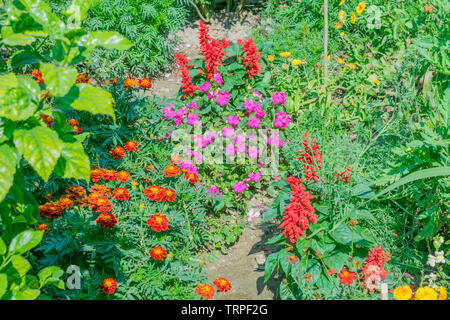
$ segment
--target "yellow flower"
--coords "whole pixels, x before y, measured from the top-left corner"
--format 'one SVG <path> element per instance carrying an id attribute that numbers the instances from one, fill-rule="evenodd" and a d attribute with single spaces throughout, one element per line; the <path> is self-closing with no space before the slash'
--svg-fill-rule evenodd
<path id="1" fill-rule="evenodd" d="M 352 13 L 351 20 L 351 22 L 353 25 L 356 21 L 356 17 L 355 13 Z"/>
<path id="2" fill-rule="evenodd" d="M 339 17 L 340 22 L 345 23 L 345 15 L 346 15 L 345 11 L 341 10 L 340 10 L 338 15 L 338 19 Z"/>
<path id="3" fill-rule="evenodd" d="M 292 59 L 292 64 L 297 66 L 301 64 L 305 64 L 306 62 L 306 60 L 304 59 L 300 60 L 298 59 L 294 59 L 293 61 Z"/>
<path id="4" fill-rule="evenodd" d="M 412 152 L 412 148 L 410 147 L 408 147 L 405 151 L 405 152 L 409 153 L 407 152 Z"/>
<path id="5" fill-rule="evenodd" d="M 286 58 L 290 56 L 292 54 L 289 52 L 284 52 L 280 53 L 280 56 L 284 58 Z"/>
<path id="6" fill-rule="evenodd" d="M 356 11 L 358 14 L 359 15 L 363 12 L 366 6 L 367 5 L 363 2 L 361 2 L 357 5 L 356 10 Z"/>
<path id="7" fill-rule="evenodd" d="M 447 291 L 445 287 L 441 286 L 440 287 L 436 287 L 435 289 L 439 294 L 438 300 L 447 300 Z"/>
<path id="8" fill-rule="evenodd" d="M 343 64 L 341 65 L 345 64 L 345 62 L 342 58 L 338 57 L 337 58 L 338 63 Z"/>
<path id="9" fill-rule="evenodd" d="M 356 69 L 356 65 L 353 63 L 347 63 L 347 66 L 352 68 L 352 70 L 355 70 Z"/>
<path id="10" fill-rule="evenodd" d="M 269 55 L 267 59 L 268 59 L 269 62 L 275 61 L 274 60 L 275 57 L 273 55 Z"/>
<path id="11" fill-rule="evenodd" d="M 369 82 L 370 81 L 377 85 L 380 85 L 380 81 L 374 76 L 372 76 L 369 78 Z"/>
<path id="12" fill-rule="evenodd" d="M 430 128 L 434 130 L 434 127 L 432 123 L 430 122 L 432 121 L 427 121 L 426 125 Z"/>
<path id="13" fill-rule="evenodd" d="M 168 253 L 167 255 L 167 259 L 168 257 L 169 259 L 173 257 L 173 254 L 172 253 Z"/>
<path id="14" fill-rule="evenodd" d="M 142 211 L 145 207 L 145 204 L 142 204 L 142 202 L 139 206 L 139 207 Z"/>
<path id="15" fill-rule="evenodd" d="M 341 0 L 339 4 L 339 6 L 342 6 L 345 2 L 345 0 Z"/>
<path id="16" fill-rule="evenodd" d="M 422 287 L 418 288 L 415 294 L 415 300 L 437 300 L 437 295 L 436 291 L 431 288 L 427 286 Z"/>
<path id="17" fill-rule="evenodd" d="M 410 300 L 412 296 L 412 292 L 411 288 L 407 285 L 403 286 L 401 286 L 396 288 L 393 293 L 394 299 L 397 300 Z"/>
<path id="18" fill-rule="evenodd" d="M 137 181 L 133 180 L 132 179 L 131 184 L 133 187 L 138 185 L 139 183 Z"/>
<path id="19" fill-rule="evenodd" d="M 342 31 L 340 35 L 343 37 L 346 37 L 346 34 L 343 32 Z"/>
<path id="20" fill-rule="evenodd" d="M 327 57 L 327 61 L 328 63 L 330 59 L 330 55 L 328 55 Z"/>
<path id="21" fill-rule="evenodd" d="M 343 73 L 345 73 L 346 69 L 346 67 L 343 67 L 342 72 Z"/>

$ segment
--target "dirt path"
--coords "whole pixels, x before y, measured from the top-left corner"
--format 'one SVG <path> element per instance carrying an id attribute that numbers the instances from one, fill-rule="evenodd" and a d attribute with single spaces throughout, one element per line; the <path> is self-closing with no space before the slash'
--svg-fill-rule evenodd
<path id="1" fill-rule="evenodd" d="M 279 279 L 270 278 L 267 284 L 264 284 L 264 265 L 266 257 L 271 251 L 265 248 L 265 241 L 275 234 L 276 226 L 260 226 L 261 216 L 248 223 L 237 243 L 232 246 L 227 255 L 219 254 L 217 259 L 213 263 L 206 258 L 208 254 L 204 254 L 205 268 L 211 282 L 218 277 L 226 277 L 232 283 L 232 290 L 224 294 L 217 294 L 214 299 L 246 299 L 250 300 L 261 299 L 274 299 L 279 283 Z M 214 18 L 210 24 L 210 35 L 218 40 L 224 38 L 235 43 L 238 39 L 250 36 L 251 29 L 260 23 L 259 16 L 248 12 L 242 14 L 240 18 L 228 13 L 221 14 L 220 20 Z M 162 98 L 175 98 L 180 86 L 180 77 L 175 77 L 176 71 L 176 66 L 167 66 L 163 75 L 156 79 L 152 79 L 153 85 L 148 94 Z M 179 52 L 191 59 L 199 57 L 198 31 L 199 21 L 195 21 L 183 30 L 179 31 L 177 35 L 181 41 L 178 47 Z M 249 208 L 261 211 L 261 205 L 270 206 L 270 200 L 261 194 L 256 194 L 250 202 Z"/>

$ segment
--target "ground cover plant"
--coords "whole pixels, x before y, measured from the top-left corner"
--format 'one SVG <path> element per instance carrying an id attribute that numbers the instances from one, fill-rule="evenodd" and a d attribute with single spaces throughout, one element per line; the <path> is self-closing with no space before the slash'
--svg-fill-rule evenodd
<path id="1" fill-rule="evenodd" d="M 448 198 L 450 166 L 448 154 L 450 89 L 448 85 L 448 6 L 445 1 L 328 1 L 328 22 L 324 21 L 324 2 L 268 0 L 261 15 L 262 21 L 251 36 L 233 41 L 212 37 L 208 23 L 198 20 L 198 55 L 193 57 L 172 50 L 175 44 L 166 35 L 183 24 L 190 1 L 68 1 L 14 0 L 1 7 L 0 124 L 0 299 L 219 299 L 239 289 L 239 278 L 231 281 L 228 274 L 211 277 L 206 265 L 215 261 L 220 251 L 225 258 L 254 221 L 271 232 L 261 251 L 264 282 L 279 276 L 273 298 L 283 300 L 326 299 L 381 300 L 447 300 L 448 277 Z M 173 59 L 181 85 L 175 97 L 155 97 L 149 93 L 155 81 L 149 76 Z M 207 6 L 226 5 L 227 10 L 241 11 L 246 1 L 194 2 L 201 15 L 207 15 Z M 328 53 L 324 53 L 324 35 L 329 32 Z"/>

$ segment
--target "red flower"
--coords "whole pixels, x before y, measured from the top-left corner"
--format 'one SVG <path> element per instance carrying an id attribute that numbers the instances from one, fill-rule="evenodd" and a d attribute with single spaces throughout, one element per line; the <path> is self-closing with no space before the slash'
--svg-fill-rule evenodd
<path id="1" fill-rule="evenodd" d="M 95 212 L 96 211 L 100 212 L 111 211 L 112 209 L 112 205 L 110 201 L 107 197 L 94 192 L 89 195 L 88 199 L 91 210 Z"/>
<path id="2" fill-rule="evenodd" d="M 169 165 L 165 167 L 163 171 L 165 175 L 167 175 L 169 177 L 175 177 L 180 173 L 180 169 L 177 166 L 173 165 Z"/>
<path id="3" fill-rule="evenodd" d="M 285 181 L 291 185 L 291 192 L 292 196 L 289 203 L 284 207 L 283 221 L 279 227 L 280 228 L 285 228 L 282 234 L 289 238 L 290 244 L 295 244 L 298 238 L 303 236 L 305 231 L 309 228 L 309 223 L 315 223 L 319 217 L 314 214 L 315 210 L 311 204 L 311 199 L 314 197 L 307 191 L 305 191 L 305 187 L 303 186 L 302 181 L 294 177 L 288 177 Z"/>
<path id="4" fill-rule="evenodd" d="M 51 128 L 52 124 L 54 121 L 54 119 L 50 116 L 43 113 L 41 113 L 40 116 L 42 120 L 46 123 L 47 127 Z"/>
<path id="5" fill-rule="evenodd" d="M 217 291 L 222 292 L 226 292 L 230 290 L 231 290 L 232 287 L 230 283 L 227 279 L 222 277 L 218 277 L 213 283 L 217 288 Z"/>
<path id="6" fill-rule="evenodd" d="M 144 89 L 150 89 L 152 87 L 152 83 L 150 79 L 146 78 L 143 78 L 139 80 L 139 86 Z"/>
<path id="7" fill-rule="evenodd" d="M 128 151 L 137 151 L 138 149 L 138 144 L 134 141 L 129 141 L 125 143 L 124 148 Z"/>
<path id="8" fill-rule="evenodd" d="M 153 248 L 150 253 L 151 257 L 155 260 L 163 260 L 167 255 L 166 251 L 163 247 L 159 246 Z"/>
<path id="9" fill-rule="evenodd" d="M 119 187 L 113 190 L 112 197 L 116 199 L 116 200 L 123 201 L 128 201 L 129 199 L 129 193 L 127 189 Z"/>
<path id="10" fill-rule="evenodd" d="M 90 175 L 91 180 L 94 182 L 98 182 L 101 177 L 101 171 L 97 169 L 93 169 L 95 170 L 91 170 Z"/>
<path id="11" fill-rule="evenodd" d="M 201 295 L 202 296 L 206 299 L 211 300 L 214 296 L 215 292 L 214 287 L 208 284 L 199 284 L 195 290 L 197 295 Z"/>
<path id="12" fill-rule="evenodd" d="M 172 202 L 175 200 L 176 200 L 176 194 L 174 190 L 170 189 L 166 189 L 164 190 L 165 194 L 165 201 Z"/>
<path id="13" fill-rule="evenodd" d="M 89 75 L 85 74 L 77 73 L 77 76 L 76 83 L 85 83 L 90 84 L 91 82 L 91 81 L 88 76 Z"/>
<path id="14" fill-rule="evenodd" d="M 257 48 L 254 44 L 252 38 L 249 38 L 247 42 L 245 40 L 239 39 L 237 42 L 238 45 L 242 45 L 242 49 L 243 53 L 241 58 L 242 60 L 242 64 L 247 68 L 246 72 L 249 76 L 249 79 L 261 72 L 262 68 L 259 64 L 259 57 L 263 56 L 258 52 Z"/>
<path id="15" fill-rule="evenodd" d="M 116 146 L 109 151 L 110 156 L 114 158 L 114 159 L 119 158 L 119 159 L 123 158 L 125 154 L 125 150 L 121 147 L 120 146 Z"/>
<path id="16" fill-rule="evenodd" d="M 319 149 L 319 144 L 312 144 L 317 141 L 313 138 L 309 143 L 308 140 L 310 137 L 309 133 L 306 131 L 304 135 L 305 139 L 302 142 L 304 149 L 303 151 L 300 151 L 300 155 L 297 159 L 304 163 L 304 167 L 303 171 L 307 181 L 313 180 L 317 182 L 319 178 L 316 173 L 316 171 L 321 169 L 322 158 L 321 153 Z"/>
<path id="17" fill-rule="evenodd" d="M 36 78 L 36 82 L 39 84 L 43 84 L 44 82 L 42 74 L 39 70 L 35 69 L 33 69 L 32 72 L 32 76 Z"/>
<path id="18" fill-rule="evenodd" d="M 158 214 L 151 215 L 149 219 L 147 221 L 147 225 L 151 226 L 151 230 L 158 232 L 164 231 L 170 228 L 168 218 L 161 213 L 156 213 Z"/>
<path id="19" fill-rule="evenodd" d="M 335 178 L 339 178 L 339 181 L 348 182 L 350 182 L 350 178 L 349 180 L 352 171 L 352 167 L 347 167 L 349 168 L 345 168 L 343 172 L 335 174 Z"/>
<path id="20" fill-rule="evenodd" d="M 102 212 L 98 217 L 96 221 L 101 227 L 106 228 L 113 228 L 117 221 L 116 217 L 112 214 L 108 212 Z"/>
<path id="21" fill-rule="evenodd" d="M 176 194 L 174 190 L 161 187 L 157 186 L 151 186 L 145 189 L 144 190 L 144 194 L 149 200 L 158 202 L 161 201 L 166 201 L 171 202 L 175 200 L 176 200 Z"/>
<path id="22" fill-rule="evenodd" d="M 48 202 L 43 205 L 40 205 L 39 208 L 40 215 L 49 218 L 59 218 L 62 213 L 62 208 L 56 203 L 55 203 Z"/>
<path id="23" fill-rule="evenodd" d="M 341 273 L 337 274 L 340 279 L 340 283 L 348 286 L 349 285 L 353 283 L 353 282 L 356 278 L 356 274 L 353 272 L 349 272 L 346 268 L 342 268 Z"/>
<path id="24" fill-rule="evenodd" d="M 36 225 L 36 230 L 43 230 L 45 234 L 49 232 L 49 226 L 47 224 L 43 223 L 38 223 L 40 224 Z"/>
<path id="25" fill-rule="evenodd" d="M 99 172 L 101 173 L 101 178 L 106 181 L 113 181 L 116 177 L 116 172 L 113 168 L 112 170 L 108 169 L 103 169 Z"/>
<path id="26" fill-rule="evenodd" d="M 115 176 L 118 181 L 125 183 L 131 178 L 129 173 L 126 171 L 122 171 L 124 170 L 117 172 Z"/>
<path id="27" fill-rule="evenodd" d="M 102 185 L 94 184 L 90 189 L 90 190 L 92 193 L 96 193 L 102 196 L 110 196 L 110 188 L 106 186 Z"/>
<path id="28" fill-rule="evenodd" d="M 228 56 L 224 50 L 228 47 L 229 43 L 224 37 L 221 41 L 214 39 L 209 36 L 209 27 L 201 21 L 200 21 L 199 33 L 200 53 L 202 53 L 204 57 L 206 73 L 207 78 L 211 80 L 214 74 L 218 73 L 218 66 L 222 66 L 223 62 L 222 60 L 224 56 Z"/>
<path id="29" fill-rule="evenodd" d="M 112 278 L 107 278 L 109 279 L 104 279 L 101 284 L 100 287 L 101 290 L 108 294 L 110 294 L 114 293 L 118 286 L 117 283 L 117 281 Z"/>
<path id="30" fill-rule="evenodd" d="M 192 173 L 187 173 L 186 172 L 185 177 L 190 183 L 194 184 L 198 182 L 198 176 L 196 174 Z"/>
<path id="31" fill-rule="evenodd" d="M 180 66 L 176 75 L 181 74 L 182 91 L 185 95 L 184 96 L 185 99 L 188 94 L 191 98 L 196 90 L 197 91 L 198 87 L 195 86 L 192 81 L 189 70 L 193 65 L 188 63 L 192 61 L 186 58 L 188 57 L 183 56 L 182 54 L 176 53 L 177 63 Z"/>
<path id="32" fill-rule="evenodd" d="M 66 210 L 71 208 L 74 204 L 74 202 L 67 196 L 62 196 L 58 201 L 56 204 L 62 208 L 60 209 L 66 209 Z"/>

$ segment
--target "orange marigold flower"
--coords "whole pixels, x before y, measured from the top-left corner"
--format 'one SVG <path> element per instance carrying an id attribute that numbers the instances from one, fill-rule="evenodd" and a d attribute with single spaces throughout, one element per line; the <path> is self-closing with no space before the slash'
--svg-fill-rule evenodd
<path id="1" fill-rule="evenodd" d="M 67 196 L 63 196 L 58 200 L 57 205 L 58 205 L 62 208 L 60 209 L 66 209 L 66 210 L 71 208 L 74 204 L 74 202 Z"/>
<path id="2" fill-rule="evenodd" d="M 120 159 L 124 157 L 125 153 L 125 151 L 122 147 L 118 146 L 114 146 L 109 152 L 110 156 L 115 159 L 118 158 Z"/>
<path id="3" fill-rule="evenodd" d="M 267 58 L 268 61 L 270 62 L 274 61 L 275 57 L 273 55 L 269 55 Z"/>
<path id="4" fill-rule="evenodd" d="M 119 188 L 114 189 L 112 193 L 112 197 L 116 199 L 116 200 L 123 201 L 128 201 L 129 199 L 129 193 L 127 189 L 119 187 Z"/>
<path id="5" fill-rule="evenodd" d="M 45 234 L 49 232 L 49 226 L 47 224 L 43 223 L 38 223 L 40 224 L 36 225 L 36 230 L 40 230 L 44 231 L 44 235 Z"/>
<path id="6" fill-rule="evenodd" d="M 40 116 L 42 120 L 46 123 L 47 127 L 51 128 L 52 124 L 54 121 L 54 119 L 50 116 L 43 113 L 41 113 Z"/>
<path id="7" fill-rule="evenodd" d="M 217 288 L 217 291 L 222 292 L 226 292 L 230 290 L 231 290 L 232 287 L 230 283 L 227 279 L 222 277 L 218 277 L 213 283 Z"/>
<path id="8" fill-rule="evenodd" d="M 136 88 L 139 84 L 138 80 L 135 78 L 127 78 L 123 81 L 122 85 L 124 89 L 129 89 L 130 87 L 132 88 Z"/>
<path id="9" fill-rule="evenodd" d="M 117 283 L 117 281 L 112 278 L 108 278 L 103 280 L 99 288 L 107 294 L 111 294 L 114 293 L 118 286 Z"/>
<path id="10" fill-rule="evenodd" d="M 103 212 L 110 211 L 112 210 L 112 205 L 109 199 L 105 196 L 100 196 L 98 199 L 96 204 L 98 213 L 99 212 Z"/>
<path id="11" fill-rule="evenodd" d="M 59 218 L 62 213 L 62 208 L 56 203 L 55 203 L 48 202 L 43 205 L 40 205 L 39 208 L 40 215 L 43 216 L 50 218 Z"/>
<path id="12" fill-rule="evenodd" d="M 124 146 L 127 151 L 137 151 L 138 149 L 138 144 L 134 141 L 130 141 L 126 142 Z"/>
<path id="13" fill-rule="evenodd" d="M 170 189 L 166 189 L 164 190 L 165 194 L 165 201 L 172 202 L 175 200 L 176 200 L 176 194 L 174 190 Z"/>
<path id="14" fill-rule="evenodd" d="M 32 72 L 33 77 L 37 78 L 36 79 L 36 82 L 39 84 L 43 84 L 44 82 L 42 74 L 38 69 L 33 69 Z"/>
<path id="15" fill-rule="evenodd" d="M 85 83 L 90 84 L 91 82 L 91 81 L 88 76 L 89 75 L 85 74 L 77 73 L 77 76 L 76 83 Z"/>
<path id="16" fill-rule="evenodd" d="M 150 79 L 146 78 L 143 78 L 139 80 L 139 86 L 144 89 L 150 89 L 152 87 L 152 83 Z"/>
<path id="17" fill-rule="evenodd" d="M 175 177 L 180 173 L 180 169 L 176 166 L 172 164 L 170 165 L 165 167 L 163 171 L 165 175 L 167 175 L 169 177 Z"/>
<path id="18" fill-rule="evenodd" d="M 110 188 L 104 185 L 102 185 L 94 184 L 90 189 L 90 190 L 92 193 L 96 193 L 101 196 L 110 196 Z"/>
<path id="19" fill-rule="evenodd" d="M 98 182 L 101 177 L 101 171 L 97 169 L 94 169 L 90 171 L 90 179 L 94 182 Z"/>
<path id="20" fill-rule="evenodd" d="M 161 213 L 156 213 L 158 214 L 151 215 L 149 219 L 147 221 L 147 225 L 151 226 L 151 230 L 158 232 L 165 231 L 170 228 L 168 218 Z"/>
<path id="21" fill-rule="evenodd" d="M 122 170 L 122 171 L 117 172 L 115 178 L 119 181 L 125 183 L 131 178 L 129 173 L 126 171 Z"/>
<path id="22" fill-rule="evenodd" d="M 116 177 L 116 171 L 113 169 L 102 169 L 101 172 L 101 178 L 106 181 L 113 181 Z"/>
<path id="23" fill-rule="evenodd" d="M 190 183 L 194 184 L 198 182 L 198 176 L 195 174 L 191 172 L 192 173 L 187 173 L 186 172 L 185 177 Z"/>
<path id="24" fill-rule="evenodd" d="M 116 217 L 112 214 L 108 212 L 102 212 L 98 217 L 96 221 L 101 227 L 105 228 L 109 228 L 109 229 L 113 228 L 117 221 Z"/>
<path id="25" fill-rule="evenodd" d="M 116 85 L 118 82 L 119 81 L 117 77 L 112 77 L 114 78 L 110 78 L 110 82 L 114 85 Z"/>
<path id="26" fill-rule="evenodd" d="M 144 194 L 149 200 L 154 201 L 161 201 L 163 196 L 165 195 L 165 192 L 158 186 L 151 186 L 145 189 L 144 190 Z"/>
<path id="27" fill-rule="evenodd" d="M 170 162 L 177 165 L 182 163 L 183 160 L 181 156 L 177 155 L 174 155 L 170 157 Z"/>
<path id="28" fill-rule="evenodd" d="M 203 296 L 206 299 L 211 300 L 214 296 L 215 292 L 214 287 L 208 284 L 199 284 L 195 290 L 197 295 Z"/>
<path id="29" fill-rule="evenodd" d="M 356 274 L 353 272 L 349 272 L 346 268 L 342 268 L 341 273 L 337 274 L 340 279 L 340 283 L 348 286 L 349 285 L 353 283 L 353 282 L 356 278 Z"/>
<path id="30" fill-rule="evenodd" d="M 150 253 L 151 257 L 155 260 L 163 260 L 167 255 L 166 251 L 163 247 L 159 246 L 153 248 Z"/>

